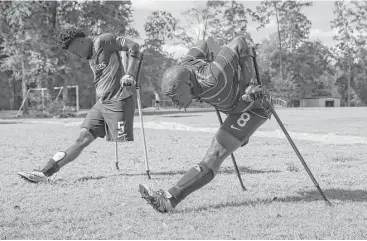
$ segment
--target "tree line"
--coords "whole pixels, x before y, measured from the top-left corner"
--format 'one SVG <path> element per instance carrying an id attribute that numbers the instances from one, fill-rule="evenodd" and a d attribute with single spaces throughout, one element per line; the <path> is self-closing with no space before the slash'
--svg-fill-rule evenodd
<path id="1" fill-rule="evenodd" d="M 365 106 L 367 102 L 366 55 L 367 51 L 365 37 L 366 33 L 367 1 L 335 1 L 333 10 L 334 18 L 330 25 L 335 34 L 333 46 L 327 46 L 319 41 L 312 41 L 309 37 L 312 24 L 303 11 L 312 6 L 313 2 L 299 1 L 262 0 L 254 10 L 245 7 L 245 2 L 233 1 L 207 1 L 204 7 L 188 9 L 182 12 L 183 18 L 178 19 L 167 11 L 151 11 L 144 25 L 144 37 L 142 45 L 145 58 L 140 80 L 144 106 L 150 106 L 154 91 L 160 92 L 160 82 L 163 71 L 179 61 L 163 48 L 168 44 L 177 44 L 189 47 L 196 42 L 212 35 L 222 46 L 236 36 L 245 36 L 250 43 L 256 46 L 262 79 L 271 94 L 285 99 L 297 106 L 298 99 L 315 96 L 328 96 L 339 97 L 343 106 Z M 133 27 L 132 4 L 128 1 L 82 1 L 41 1 L 34 2 L 16 1 L 0 2 L 0 109 L 18 109 L 29 88 L 39 87 L 48 88 L 50 94 L 55 95 L 54 86 L 79 85 L 80 104 L 81 108 L 90 108 L 95 102 L 95 93 L 92 74 L 87 61 L 81 61 L 74 56 L 58 48 L 54 37 L 66 26 L 78 26 L 92 34 L 109 32 L 134 39 L 141 38 L 139 32 Z M 249 20 L 255 21 L 259 30 L 268 25 L 274 18 L 276 23 L 273 33 L 264 37 L 260 43 L 255 44 L 248 30 Z M 63 88 L 63 102 L 68 103 L 68 88 Z"/>

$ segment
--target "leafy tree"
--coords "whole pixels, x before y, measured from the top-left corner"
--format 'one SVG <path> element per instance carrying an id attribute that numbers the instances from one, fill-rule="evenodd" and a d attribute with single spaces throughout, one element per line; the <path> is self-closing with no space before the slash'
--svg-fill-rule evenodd
<path id="1" fill-rule="evenodd" d="M 179 31 L 176 35 L 185 46 L 189 48 L 199 41 L 201 40 L 205 40 L 209 33 L 212 26 L 209 22 L 214 19 L 214 14 L 208 6 L 204 6 L 206 7 L 192 8 L 187 10 L 182 13 L 185 18 L 185 23 L 184 21 L 183 26 L 179 26 Z"/>
<path id="2" fill-rule="evenodd" d="M 352 98 L 358 102 L 364 101 L 358 97 L 359 94 L 363 95 L 365 92 L 359 93 L 360 90 L 365 90 L 365 82 L 363 77 L 366 73 L 365 68 L 365 64 L 366 42 L 363 36 L 366 32 L 365 27 L 367 22 L 365 16 L 367 13 L 367 4 L 354 1 L 352 1 L 350 5 L 343 1 L 336 1 L 334 5 L 334 10 L 335 18 L 331 23 L 331 27 L 336 33 L 333 37 L 336 43 L 333 49 L 336 63 L 335 66 L 341 74 L 337 79 L 336 83 L 338 87 L 339 92 L 343 98 L 347 106 L 351 106 Z M 357 95 L 357 98 L 352 96 Z"/>
<path id="3" fill-rule="evenodd" d="M 1 26 L 1 30 L 0 36 L 3 41 L 2 46 L 1 55 L 5 57 L 1 61 L 1 70 L 10 72 L 12 81 L 22 80 L 22 92 L 23 98 L 26 96 L 27 92 L 28 79 L 30 76 L 28 61 L 30 54 L 27 50 L 30 46 L 32 41 L 32 12 L 34 9 L 34 5 L 28 2 L 20 3 L 22 2 L 0 2 Z M 27 111 L 27 105 L 25 105 L 25 111 Z"/>
<path id="4" fill-rule="evenodd" d="M 248 14 L 243 4 L 239 1 L 232 0 L 230 1 L 207 1 L 207 7 L 212 15 L 214 17 L 209 19 L 209 24 L 210 26 L 209 31 L 210 35 L 219 41 L 225 44 L 237 36 L 245 36 L 249 42 L 253 42 L 251 35 L 247 32 Z"/>
<path id="5" fill-rule="evenodd" d="M 141 73 L 140 79 L 143 92 L 142 98 L 146 105 L 150 104 L 154 96 L 153 92 L 156 91 L 160 92 L 161 80 L 163 74 L 165 70 L 176 62 L 169 53 L 163 50 L 163 48 L 167 41 L 174 39 L 177 28 L 178 20 L 171 15 L 170 13 L 162 11 L 154 11 L 150 13 L 144 26 L 146 39 L 145 38 L 143 47 L 144 51 L 144 64 Z"/>
<path id="6" fill-rule="evenodd" d="M 277 29 L 279 53 L 278 57 L 279 61 L 279 65 L 280 75 L 282 79 L 285 77 L 284 70 L 285 67 L 283 62 L 286 57 L 286 50 L 292 51 L 303 42 L 308 39 L 309 31 L 311 24 L 307 17 L 301 12 L 302 8 L 311 6 L 313 2 L 300 2 L 288 0 L 287 1 L 273 0 L 264 0 L 256 7 L 256 11 L 247 10 L 255 21 L 259 23 L 258 29 L 264 27 L 269 24 L 272 18 L 275 17 L 276 21 Z"/>
<path id="7" fill-rule="evenodd" d="M 48 86 L 51 91 L 54 85 L 61 85 L 65 87 L 69 84 L 78 84 L 80 88 L 81 106 L 89 107 L 92 103 L 90 97 L 93 96 L 94 90 L 91 71 L 87 61 L 82 61 L 74 56 L 56 47 L 54 36 L 58 34 L 63 27 L 70 26 L 76 26 L 81 27 L 93 34 L 107 32 L 133 37 L 137 37 L 137 31 L 131 26 L 132 18 L 131 1 L 116 2 L 112 1 L 86 2 L 53 1 L 25 2 L 19 1 L 17 2 L 0 2 L 0 37 L 3 41 L 0 55 L 4 56 L 0 61 L 1 70 L 9 72 L 11 81 L 22 81 L 23 98 L 30 84 L 35 82 L 35 86 Z M 63 98 L 67 103 L 67 88 L 64 88 Z"/>
<path id="8" fill-rule="evenodd" d="M 164 11 L 155 11 L 150 13 L 145 24 L 144 23 L 144 28 L 146 33 L 146 37 L 144 45 L 147 48 L 151 48 L 157 51 L 163 51 L 163 45 L 165 45 L 166 41 L 171 40 L 174 38 L 178 20 L 169 13 Z"/>

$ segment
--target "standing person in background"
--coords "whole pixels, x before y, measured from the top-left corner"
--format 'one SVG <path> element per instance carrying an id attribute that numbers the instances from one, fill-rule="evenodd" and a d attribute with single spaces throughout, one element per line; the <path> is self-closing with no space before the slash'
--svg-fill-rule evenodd
<path id="1" fill-rule="evenodd" d="M 156 91 L 154 92 L 155 98 L 155 108 L 159 110 L 160 108 L 160 96 L 158 92 Z"/>

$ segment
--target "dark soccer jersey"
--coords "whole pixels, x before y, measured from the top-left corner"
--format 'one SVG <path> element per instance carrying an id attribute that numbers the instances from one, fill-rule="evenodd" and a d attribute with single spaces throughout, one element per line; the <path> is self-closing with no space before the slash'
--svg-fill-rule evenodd
<path id="1" fill-rule="evenodd" d="M 96 93 L 98 98 L 103 101 L 113 101 L 122 100 L 132 95 L 133 95 L 134 87 L 121 87 L 120 80 L 125 73 L 124 70 L 119 53 L 119 51 L 123 51 L 124 41 L 125 43 L 125 38 L 116 36 L 112 34 L 107 33 L 94 37 L 93 46 L 93 54 L 89 62 L 92 70 L 94 74 L 94 81 L 96 89 Z"/>
<path id="2" fill-rule="evenodd" d="M 184 58 L 181 63 L 185 67 L 193 72 L 199 85 L 201 86 L 202 90 L 196 92 L 203 101 L 212 105 L 223 112 L 227 112 L 233 109 L 236 105 L 239 99 L 241 90 L 242 89 L 239 82 L 239 75 L 240 71 L 238 70 L 239 60 L 234 50 L 224 47 L 219 53 L 213 62 L 209 62 L 205 61 L 209 53 L 207 45 L 202 41 L 201 41 L 192 48 Z"/>

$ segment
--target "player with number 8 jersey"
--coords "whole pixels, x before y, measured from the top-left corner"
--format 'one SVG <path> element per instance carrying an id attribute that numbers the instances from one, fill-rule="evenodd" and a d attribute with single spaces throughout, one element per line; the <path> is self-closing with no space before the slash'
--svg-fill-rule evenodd
<path id="1" fill-rule="evenodd" d="M 214 60 L 212 52 L 217 52 L 212 48 L 214 40 L 210 38 L 206 41 L 201 41 L 192 47 L 179 65 L 170 68 L 164 73 L 162 83 L 162 90 L 177 106 L 187 108 L 194 99 L 208 103 L 228 116 L 213 138 L 211 145 L 202 161 L 187 171 L 181 179 L 167 191 L 156 191 L 145 185 L 140 185 L 139 190 L 143 198 L 158 211 L 165 212 L 172 210 L 191 193 L 199 189 L 213 180 L 225 158 L 231 154 L 240 147 L 248 143 L 249 139 L 253 134 L 270 116 L 270 110 L 263 107 L 262 102 L 267 95 L 261 87 L 252 82 L 254 72 L 251 49 L 244 37 L 237 37 L 221 48 Z"/>

